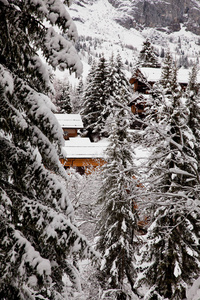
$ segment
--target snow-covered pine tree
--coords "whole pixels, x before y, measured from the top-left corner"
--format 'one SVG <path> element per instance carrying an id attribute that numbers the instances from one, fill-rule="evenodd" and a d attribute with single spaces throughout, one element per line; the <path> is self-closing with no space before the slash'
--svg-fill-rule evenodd
<path id="1" fill-rule="evenodd" d="M 160 62 L 159 64 L 158 59 L 155 50 L 150 41 L 148 37 L 143 43 L 143 45 L 142 49 L 139 54 L 137 65 L 140 67 L 145 67 L 156 68 L 160 67 Z"/>
<path id="2" fill-rule="evenodd" d="M 57 84 L 58 84 L 57 90 L 58 89 L 56 97 L 56 104 L 60 113 L 64 113 L 69 114 L 72 112 L 71 95 L 70 90 L 70 85 L 68 81 L 65 81 L 67 80 L 61 81 L 59 80 Z"/>
<path id="3" fill-rule="evenodd" d="M 194 144 L 195 152 L 197 156 L 198 160 L 199 163 L 200 161 L 200 147 L 199 149 L 200 141 L 200 86 L 197 82 L 197 79 L 198 69 L 197 65 L 194 65 L 191 70 L 189 78 L 189 82 L 186 91 L 186 107 L 188 108 L 189 116 L 188 125 L 191 129 L 193 133 L 195 140 Z M 198 167 L 200 171 L 200 162 L 198 166 Z"/>
<path id="4" fill-rule="evenodd" d="M 74 93 L 73 108 L 73 113 L 80 113 L 81 109 L 82 110 L 83 101 L 83 97 L 84 85 L 83 80 L 81 77 L 78 83 L 78 85 L 75 89 Z"/>
<path id="5" fill-rule="evenodd" d="M 83 109 L 81 113 L 83 117 L 84 126 L 86 130 L 86 134 L 92 139 L 90 140 L 95 140 L 103 136 L 103 130 L 105 122 L 104 109 L 107 103 L 107 99 L 109 98 L 109 94 L 108 85 L 106 84 L 108 76 L 108 63 L 105 58 L 103 54 L 102 54 L 96 67 L 92 67 L 89 75 L 89 79 L 87 79 L 86 87 L 83 99 Z"/>
<path id="6" fill-rule="evenodd" d="M 66 178 L 66 174 L 58 158 L 63 141 L 62 132 L 52 112 L 55 108 L 51 101 L 46 95 L 49 90 L 50 83 L 47 69 L 36 52 L 40 50 L 53 68 L 59 67 L 63 69 L 68 68 L 78 74 L 81 73 L 82 65 L 75 50 L 73 43 L 77 36 L 76 28 L 67 11 L 63 2 L 58 0 L 50 1 L 20 1 L 0 0 L 0 143 L 0 275 L 0 298 L 5 300 L 30 299 L 68 299 L 68 288 L 81 288 L 77 270 L 73 260 L 74 255 L 78 257 L 86 255 L 91 256 L 94 252 L 89 246 L 86 240 L 79 232 L 73 222 L 73 209 L 65 190 L 55 174 L 56 171 Z M 55 31 L 52 25 L 56 25 L 57 29 Z M 62 281 L 65 275 L 66 283 Z M 57 32 L 59 27 L 61 35 Z M 64 3 L 70 4 L 71 0 Z"/>
<path id="7" fill-rule="evenodd" d="M 168 49 L 165 56 L 161 71 L 161 76 L 159 81 L 155 83 L 151 89 L 150 90 L 150 96 L 146 99 L 145 110 L 145 123 L 149 125 L 153 123 L 155 127 L 155 122 L 161 122 L 161 118 L 167 119 L 170 113 L 169 110 L 171 99 L 169 102 L 169 97 L 165 96 L 168 94 L 171 95 L 171 92 L 173 84 L 173 77 L 175 81 L 175 84 L 177 84 L 176 80 L 177 70 L 175 70 L 175 74 L 173 68 L 174 64 L 172 56 L 169 50 L 170 49 Z M 147 130 L 146 136 L 150 135 L 149 134 L 148 130 L 148 126 L 146 132 Z M 156 139 L 153 139 L 154 141 L 150 141 L 150 144 L 154 142 L 155 140 L 156 143 Z M 166 108 L 166 114 L 162 111 Z"/>
<path id="8" fill-rule="evenodd" d="M 119 98 L 116 102 L 116 107 L 113 108 L 113 117 L 110 124 L 110 135 L 109 139 L 110 143 L 106 152 L 106 163 L 103 168 L 102 175 L 102 185 L 99 192 L 98 200 L 102 205 L 102 209 L 100 215 L 97 248 L 102 253 L 102 259 L 99 278 L 103 289 L 112 289 L 115 294 L 115 299 L 128 299 L 129 292 L 134 292 L 134 269 L 133 265 L 135 249 L 135 233 L 137 229 L 137 212 L 135 208 L 133 196 L 137 189 L 137 181 L 134 176 L 135 174 L 134 169 L 133 156 L 132 141 L 128 131 L 129 125 L 127 114 L 127 110 L 123 108 L 123 104 L 119 109 Z M 129 288 L 127 289 L 127 284 L 128 282 Z"/>
<path id="9" fill-rule="evenodd" d="M 105 123 L 103 131 L 105 132 L 107 137 L 109 135 L 110 127 L 109 122 L 110 124 L 110 119 L 112 119 L 113 107 L 117 108 L 117 107 L 121 108 L 122 102 L 128 109 L 128 104 L 130 103 L 132 95 L 129 83 L 124 72 L 124 66 L 120 55 L 119 53 L 115 59 L 113 53 L 109 61 L 108 68 L 108 75 L 106 83 L 109 93 L 110 96 L 106 102 L 103 113 L 104 117 Z M 114 101 L 112 100 L 115 99 Z"/>
<path id="10" fill-rule="evenodd" d="M 161 76 L 159 81 L 154 84 L 150 91 L 150 95 L 148 99 L 147 97 L 145 108 L 145 116 L 146 114 L 145 122 L 150 125 L 152 122 L 156 122 L 157 121 L 161 122 L 161 118 L 165 118 L 164 119 L 168 118 L 169 114 L 170 114 L 169 109 L 171 101 L 172 100 L 168 101 L 169 97 L 165 96 L 168 94 L 171 95 L 172 91 L 173 84 L 173 80 L 175 80 L 175 85 L 177 85 L 177 81 L 176 79 L 177 73 L 177 69 L 174 70 L 174 64 L 172 56 L 169 50 L 170 49 L 168 49 L 165 56 L 161 71 Z M 163 109 L 166 109 L 166 116 L 163 110 Z M 147 131 L 147 137 L 149 133 Z M 146 130 L 148 131 L 149 126 Z M 166 103 L 169 102 L 169 105 Z M 153 140 L 156 141 L 156 139 Z"/>
<path id="11" fill-rule="evenodd" d="M 107 101 L 109 97 L 109 90 L 107 82 L 109 73 L 108 64 L 108 63 L 103 54 L 102 55 L 99 60 L 99 62 L 96 69 L 94 82 L 96 93 L 96 100 L 98 96 L 98 103 L 94 103 L 96 104 L 96 111 L 98 111 L 98 113 L 96 121 L 94 125 L 94 132 L 98 134 L 101 138 L 104 134 L 103 130 L 105 125 L 106 115 L 104 114 L 105 110 L 105 108 L 107 105 Z"/>
<path id="12" fill-rule="evenodd" d="M 165 55 L 164 60 L 162 66 L 162 70 L 161 75 L 160 82 L 162 86 L 165 90 L 165 93 L 166 95 L 169 89 L 169 94 L 171 89 L 171 85 L 173 74 L 173 58 L 171 53 L 169 49 L 168 49 Z"/>
<path id="13" fill-rule="evenodd" d="M 141 271 L 139 274 L 136 286 L 139 286 L 142 282 L 146 284 L 149 289 L 144 297 L 145 300 L 156 299 L 173 299 L 175 300 L 186 299 L 186 292 L 187 284 L 191 284 L 199 274 L 200 266 L 199 234 L 200 230 L 199 191 L 199 185 L 198 162 L 194 146 L 194 136 L 188 122 L 188 116 L 185 102 L 180 93 L 180 88 L 177 83 L 177 70 L 174 68 L 169 70 L 168 74 L 171 74 L 171 84 L 163 91 L 167 91 L 167 95 L 163 93 L 162 102 L 158 108 L 158 117 L 154 127 L 153 124 L 146 128 L 148 137 L 153 137 L 154 141 L 154 146 L 150 157 L 149 164 L 148 180 L 151 203 L 154 213 L 152 223 L 148 230 L 146 237 L 146 242 L 141 250 L 141 259 L 138 264 Z M 164 77 L 162 82 L 167 82 Z"/>
<path id="14" fill-rule="evenodd" d="M 104 56 L 101 57 L 97 66 L 96 67 L 92 67 L 87 79 L 86 87 L 84 93 L 84 98 L 82 114 L 86 130 L 85 131 L 87 135 L 91 137 L 97 135 L 95 136 L 101 137 L 108 136 L 108 131 L 106 127 L 107 119 L 110 115 L 112 111 L 113 104 L 111 100 L 113 95 L 114 99 L 119 96 L 123 91 L 123 98 L 127 105 L 130 100 L 131 96 L 130 87 L 123 70 L 123 63 L 119 54 L 115 59 L 113 54 L 108 63 L 104 57 Z M 115 106 L 117 103 L 115 101 Z"/>
<path id="15" fill-rule="evenodd" d="M 93 131 L 94 124 L 97 116 L 98 116 L 98 111 L 96 111 L 96 104 L 95 104 L 98 100 L 99 99 L 94 96 L 95 92 L 95 88 L 94 81 L 96 70 L 97 67 L 95 63 L 93 63 L 86 79 L 86 85 L 83 94 L 83 106 L 81 110 L 82 119 L 84 124 L 84 128 L 83 133 L 84 136 L 89 136 L 92 141 L 95 140 L 95 134 Z"/>
<path id="16" fill-rule="evenodd" d="M 114 59 L 113 64 L 114 62 L 114 71 L 112 76 L 115 80 L 116 81 L 112 80 L 116 83 L 113 86 L 110 94 L 114 97 L 123 95 L 122 99 L 124 104 L 128 104 L 130 100 L 131 96 L 131 88 L 124 71 L 124 65 L 121 57 L 119 53 Z M 110 62 L 108 66 L 112 66 L 112 57 Z"/>

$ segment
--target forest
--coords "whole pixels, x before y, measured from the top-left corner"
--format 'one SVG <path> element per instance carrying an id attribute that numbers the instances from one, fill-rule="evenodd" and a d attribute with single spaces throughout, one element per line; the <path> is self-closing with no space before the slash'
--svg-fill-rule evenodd
<path id="1" fill-rule="evenodd" d="M 140 67 L 161 68 L 161 79 L 151 87 L 145 100 L 143 115 L 133 114 L 130 105 L 134 98 L 133 91 L 125 72 L 125 68 L 119 53 L 113 53 L 108 60 L 103 54 L 90 62 L 91 68 L 86 79 L 81 78 L 83 67 L 75 43 L 78 38 L 76 27 L 67 9 L 73 1 L 43 0 L 0 0 L 0 225 L 0 299 L 5 300 L 69 300 L 101 300 L 138 300 L 198 300 L 200 296 L 200 249 L 199 245 L 200 231 L 200 96 L 197 64 L 191 64 L 187 86 L 184 90 L 177 80 L 179 67 L 168 48 L 161 61 L 148 38 L 144 43 L 132 72 Z M 82 137 L 88 137 L 94 143 L 106 138 L 109 143 L 105 153 L 105 165 L 81 176 L 75 169 L 65 170 L 60 161 L 64 144 L 63 133 L 55 117 L 55 112 L 68 113 L 81 113 L 85 129 L 80 132 Z M 73 88 L 68 81 L 61 81 L 53 75 L 56 68 L 74 73 L 80 79 L 77 87 Z"/>

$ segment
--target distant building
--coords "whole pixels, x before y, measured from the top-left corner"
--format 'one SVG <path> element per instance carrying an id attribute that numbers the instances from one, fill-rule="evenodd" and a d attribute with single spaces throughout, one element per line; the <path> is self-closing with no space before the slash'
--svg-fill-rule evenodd
<path id="1" fill-rule="evenodd" d="M 108 144 L 108 142 L 103 140 L 96 143 L 92 143 L 89 138 L 77 137 L 75 138 L 70 138 L 69 140 L 65 141 L 65 146 L 63 147 L 64 153 L 66 156 L 61 158 L 60 160 L 66 169 L 71 167 L 76 169 L 78 172 L 82 174 L 86 172 L 90 172 L 91 169 L 101 166 L 105 163 L 104 154 Z"/>
<path id="2" fill-rule="evenodd" d="M 63 134 L 65 141 L 65 145 L 63 148 L 63 156 L 59 158 L 61 162 L 66 169 L 71 167 L 76 169 L 79 173 L 83 174 L 86 172 L 90 172 L 91 169 L 101 166 L 105 163 L 104 157 L 104 153 L 107 147 L 108 142 L 103 140 L 97 143 L 91 142 L 89 138 L 79 136 L 78 130 L 83 129 L 83 123 L 80 114 L 54 114 L 63 130 Z"/>
<path id="3" fill-rule="evenodd" d="M 134 115 L 135 114 L 137 114 L 142 120 L 144 117 L 144 111 L 146 103 L 153 85 L 160 80 L 161 76 L 162 69 L 160 68 L 150 68 L 142 67 L 136 69 L 129 81 L 133 88 L 134 94 L 132 101 L 129 104 Z M 189 69 L 184 69 L 180 68 L 178 71 L 177 76 L 177 80 L 183 90 L 185 91 L 189 81 L 189 77 L 191 70 Z M 197 79 L 197 83 L 199 83 L 200 85 L 200 74 L 198 74 Z M 141 124 L 135 124 L 139 122 L 139 121 L 135 123 L 134 122 L 133 126 L 140 127 Z"/>
<path id="4" fill-rule="evenodd" d="M 133 87 L 134 92 L 140 92 L 138 93 L 148 94 L 150 90 L 154 83 L 158 82 L 160 80 L 161 76 L 162 69 L 160 68 L 148 68 L 142 67 L 137 69 L 136 69 L 129 81 L 130 83 Z M 180 68 L 178 71 L 177 76 L 177 80 L 178 82 L 181 86 L 183 90 L 185 90 L 187 86 L 189 79 L 189 75 L 191 71 L 190 69 L 184 69 Z M 197 77 L 197 81 L 200 85 L 200 74 L 199 73 Z"/>
<path id="5" fill-rule="evenodd" d="M 83 129 L 83 123 L 80 114 L 55 114 L 55 116 L 57 119 L 60 125 L 63 130 L 63 136 L 65 140 L 67 140 L 71 137 L 77 137 L 78 135 L 78 131 L 79 129 Z"/>

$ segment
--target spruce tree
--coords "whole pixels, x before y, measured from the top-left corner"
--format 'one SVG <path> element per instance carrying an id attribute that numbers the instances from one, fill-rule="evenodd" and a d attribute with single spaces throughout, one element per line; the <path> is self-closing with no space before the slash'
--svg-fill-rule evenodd
<path id="1" fill-rule="evenodd" d="M 59 90 L 56 99 L 56 104 L 59 110 L 59 112 L 69 114 L 72 112 L 72 108 L 70 92 L 70 87 L 69 82 L 62 81 L 64 82 L 59 81 L 58 86 L 59 84 Z"/>
<path id="2" fill-rule="evenodd" d="M 111 95 L 112 96 L 118 96 L 123 94 L 123 95 L 122 99 L 124 104 L 128 104 L 130 102 L 131 94 L 130 85 L 125 74 L 124 69 L 124 65 L 121 57 L 119 53 L 114 59 L 113 64 L 114 62 L 114 71 L 112 76 L 115 80 L 115 83 L 112 88 Z M 112 64 L 112 57 L 109 65 L 110 67 Z"/>
<path id="3" fill-rule="evenodd" d="M 102 55 L 97 66 L 97 68 L 95 74 L 95 81 L 94 81 L 96 96 L 95 94 L 97 100 L 97 96 L 99 100 L 96 104 L 96 111 L 98 111 L 98 115 L 96 121 L 94 125 L 94 132 L 99 134 L 100 138 L 103 135 L 104 137 L 103 130 L 105 123 L 106 117 L 104 111 L 105 113 L 105 108 L 107 104 L 107 101 L 110 95 L 108 86 L 107 82 L 109 73 L 108 64 L 107 60 L 105 59 L 104 55 Z"/>
<path id="4" fill-rule="evenodd" d="M 84 87 L 83 80 L 81 77 L 78 83 L 78 85 L 75 89 L 73 105 L 73 112 L 76 113 L 80 113 L 82 109 L 83 103 L 83 97 Z"/>
<path id="5" fill-rule="evenodd" d="M 83 106 L 81 112 L 82 118 L 84 125 L 83 135 L 90 137 L 91 141 L 95 140 L 95 135 L 97 135 L 94 131 L 94 126 L 95 122 L 97 119 L 99 112 L 97 109 L 97 105 L 96 104 L 100 100 L 96 96 L 96 88 L 94 83 L 95 81 L 95 77 L 97 65 L 96 67 L 95 62 L 91 67 L 90 71 L 86 79 L 86 86 L 84 90 L 83 101 Z"/>
<path id="6" fill-rule="evenodd" d="M 89 76 L 88 83 L 86 83 L 86 87 L 83 99 L 83 109 L 81 113 L 83 117 L 84 126 L 86 130 L 86 134 L 93 140 L 103 137 L 103 130 L 105 122 L 104 108 L 105 108 L 107 101 L 109 97 L 109 92 L 107 83 L 108 73 L 108 63 L 103 54 L 99 60 L 98 65 L 94 68 L 92 67 L 91 71 L 88 76 Z"/>
<path id="7" fill-rule="evenodd" d="M 188 109 L 189 118 L 188 121 L 188 125 L 191 129 L 193 133 L 195 140 L 194 144 L 195 152 L 197 156 L 198 160 L 199 163 L 200 161 L 200 151 L 199 147 L 200 143 L 200 96 L 200 86 L 197 82 L 198 67 L 195 64 L 192 68 L 191 72 L 190 72 L 188 85 L 186 91 L 186 106 Z M 199 171 L 200 169 L 200 162 L 198 165 Z"/>
<path id="8" fill-rule="evenodd" d="M 153 122 L 157 122 L 157 121 L 161 122 L 161 119 L 165 119 L 169 117 L 170 112 L 169 111 L 170 104 L 171 102 L 170 98 L 172 93 L 173 87 L 177 91 L 178 97 L 181 96 L 181 92 L 180 87 L 177 82 L 177 70 L 176 65 L 168 48 L 161 70 L 161 76 L 158 82 L 154 84 L 150 91 L 150 97 L 146 100 L 145 111 L 145 122 L 150 125 Z M 166 110 L 166 114 L 165 114 L 163 110 Z"/>
<path id="9" fill-rule="evenodd" d="M 67 179 L 66 173 L 59 161 L 59 153 L 64 142 L 61 130 L 53 114 L 55 108 L 50 99 L 46 96 L 50 89 L 49 75 L 47 69 L 38 55 L 38 49 L 42 52 L 48 63 L 54 68 L 58 67 L 62 69 L 68 68 L 78 74 L 81 73 L 82 66 L 72 42 L 77 38 L 77 31 L 62 1 L 20 1 L 0 0 L 0 134 L 0 275 L 0 298 L 5 300 L 20 299 L 67 299 L 70 294 L 68 287 L 81 289 L 78 273 L 74 259 L 86 255 L 93 255 L 93 251 L 89 246 L 86 240 L 79 232 L 73 221 L 73 209 L 66 190 L 57 178 L 56 172 Z M 62 280 L 66 277 L 67 285 Z M 65 1 L 66 5 L 72 1 Z M 56 31 L 52 26 L 56 24 Z"/>
<path id="10" fill-rule="evenodd" d="M 106 84 L 108 88 L 109 96 L 106 102 L 103 113 L 104 117 L 104 126 L 103 133 L 104 131 L 108 137 L 109 133 L 109 126 L 110 120 L 112 116 L 113 107 L 118 108 L 116 107 L 121 108 L 122 104 L 128 108 L 128 104 L 130 103 L 131 96 L 132 97 L 129 83 L 124 72 L 124 66 L 122 62 L 121 56 L 118 54 L 116 58 L 112 55 L 109 61 L 108 71 L 108 75 Z"/>
<path id="11" fill-rule="evenodd" d="M 149 39 L 148 38 L 143 42 L 143 46 L 142 49 L 139 54 L 138 61 L 138 66 L 143 67 L 157 68 L 161 66 L 160 65 L 154 49 Z"/>
<path id="12" fill-rule="evenodd" d="M 172 55 L 169 49 L 168 49 L 165 55 L 161 71 L 162 69 L 161 75 L 160 82 L 162 86 L 165 90 L 165 93 L 166 95 L 169 90 L 169 94 L 170 92 L 171 86 L 173 74 L 173 60 Z"/>
<path id="13" fill-rule="evenodd" d="M 102 259 L 100 269 L 100 281 L 104 289 L 113 289 L 115 293 L 115 299 L 129 299 L 128 295 L 130 291 L 134 292 L 134 265 L 133 267 L 135 248 L 135 233 L 137 229 L 137 214 L 134 203 L 134 195 L 137 189 L 137 181 L 134 177 L 135 173 L 134 169 L 133 156 L 132 141 L 128 132 L 129 126 L 126 110 L 122 107 L 113 109 L 113 117 L 110 126 L 110 130 L 109 145 L 106 151 L 106 163 L 103 168 L 102 173 L 102 185 L 99 192 L 98 200 L 102 205 L 102 209 L 100 215 L 97 248 L 102 253 Z M 128 282 L 130 287 L 129 292 L 126 289 L 126 282 Z"/>
<path id="14" fill-rule="evenodd" d="M 200 266 L 199 233 L 199 222 L 200 218 L 199 203 L 199 186 L 198 161 L 194 146 L 194 136 L 189 126 L 187 110 L 177 80 L 177 69 L 172 67 L 167 74 L 171 74 L 171 85 L 167 87 L 167 94 L 164 93 L 166 85 L 163 88 L 163 93 L 162 102 L 158 108 L 158 117 L 154 127 L 153 122 L 147 127 L 148 137 L 152 136 L 154 140 L 154 147 L 151 155 L 149 161 L 148 183 L 152 209 L 153 211 L 152 223 L 148 230 L 145 243 L 141 250 L 141 258 L 138 265 L 141 272 L 138 277 L 137 287 L 143 282 L 149 287 L 149 291 L 145 294 L 144 299 L 173 299 L 175 300 L 186 299 L 186 292 L 187 284 L 191 284 L 198 275 Z M 168 81 L 163 76 L 163 83 Z"/>
<path id="15" fill-rule="evenodd" d="M 90 137 L 96 135 L 101 138 L 102 137 L 108 137 L 107 123 L 107 119 L 110 115 L 112 113 L 113 105 L 119 105 L 117 103 L 113 104 L 111 100 L 113 96 L 113 98 L 119 97 L 123 89 L 123 101 L 127 105 L 131 98 L 130 87 L 124 72 L 124 67 L 120 56 L 119 54 L 115 59 L 113 54 L 107 63 L 103 55 L 100 59 L 97 67 L 92 67 L 87 79 L 86 88 L 84 94 L 83 110 L 82 111 L 83 119 L 86 130 L 85 131 Z"/>

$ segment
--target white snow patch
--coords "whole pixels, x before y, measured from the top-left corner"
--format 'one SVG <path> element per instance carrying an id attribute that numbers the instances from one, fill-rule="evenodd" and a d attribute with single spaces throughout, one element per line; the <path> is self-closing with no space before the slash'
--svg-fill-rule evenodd
<path id="1" fill-rule="evenodd" d="M 200 276 L 187 291 L 186 293 L 187 295 L 187 300 L 199 300 L 200 298 Z"/>
<path id="2" fill-rule="evenodd" d="M 28 282 L 28 286 L 29 284 L 32 288 L 33 287 L 37 286 L 37 277 L 34 275 L 33 275 L 29 277 Z"/>
<path id="3" fill-rule="evenodd" d="M 174 276 L 177 277 L 181 275 L 181 273 L 182 273 L 178 262 L 176 260 L 174 271 Z"/>

